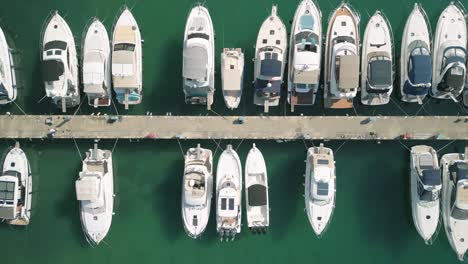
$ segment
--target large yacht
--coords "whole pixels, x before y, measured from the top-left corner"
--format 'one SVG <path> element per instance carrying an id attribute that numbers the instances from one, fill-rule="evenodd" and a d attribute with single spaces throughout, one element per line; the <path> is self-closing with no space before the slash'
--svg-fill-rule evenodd
<path id="1" fill-rule="evenodd" d="M 214 62 L 215 56 L 214 30 L 211 18 L 207 8 L 199 4 L 190 11 L 185 28 L 183 48 L 183 91 L 185 95 L 185 102 L 191 104 L 206 104 L 209 110 L 213 102 L 213 96 L 215 89 L 215 83 L 214 72 L 215 66 Z"/>
<path id="2" fill-rule="evenodd" d="M 82 170 L 79 174 L 79 178 L 75 183 L 77 199 L 80 204 L 80 215 L 82 226 L 86 239 L 92 246 L 97 245 L 104 239 L 110 230 L 113 214 L 114 197 L 113 176 L 113 164 L 111 151 L 98 149 L 95 143 L 94 148 L 86 152 L 86 157 L 82 164 Z"/>
<path id="3" fill-rule="evenodd" d="M 20 147 L 19 143 L 16 143 L 15 147 L 9 151 L 4 160 L 2 172 L 0 179 L 0 219 L 1 219 L 12 225 L 20 225 L 24 226 L 30 223 L 31 216 L 32 194 L 32 179 L 30 166 L 26 155 Z"/>
<path id="4" fill-rule="evenodd" d="M 246 205 L 247 223 L 250 230 L 254 233 L 266 233 L 269 226 L 269 212 L 268 181 L 266 165 L 261 152 L 254 143 L 247 157 L 245 167 L 245 183 Z"/>
<path id="5" fill-rule="evenodd" d="M 442 188 L 441 177 L 437 153 L 432 147 L 421 145 L 411 147 L 410 169 L 411 168 L 410 182 L 412 211 L 413 220 L 415 227 L 419 234 L 424 240 L 426 244 L 431 244 L 435 238 L 439 222 L 440 210 L 439 211 L 440 193 Z"/>
<path id="6" fill-rule="evenodd" d="M 271 14 L 261 25 L 258 35 L 255 48 L 254 71 L 254 104 L 264 107 L 265 112 L 269 112 L 269 106 L 278 106 L 281 94 L 281 87 L 283 80 L 283 75 L 287 57 L 287 33 L 286 28 L 282 21 L 277 14 L 277 6 L 273 4 Z"/>
<path id="7" fill-rule="evenodd" d="M 434 39 L 433 62 L 433 82 L 431 94 L 434 98 L 443 99 L 451 99 L 458 103 L 460 96 L 464 88 L 464 84 L 466 76 L 466 66 L 467 56 L 466 52 L 467 44 L 467 34 L 466 15 L 463 8 L 452 2 L 441 14 L 438 21 Z"/>
<path id="8" fill-rule="evenodd" d="M 87 94 L 89 106 L 90 105 L 94 107 L 105 106 L 109 106 L 111 103 L 111 64 L 110 41 L 105 26 L 95 17 L 93 21 L 86 31 L 83 48 L 83 61 L 82 80 L 84 88 L 84 92 Z"/>
<path id="9" fill-rule="evenodd" d="M 326 148 L 321 143 L 320 146 L 309 148 L 307 154 L 305 180 L 305 193 L 304 193 L 306 212 L 310 223 L 315 233 L 320 237 L 325 232 L 332 217 L 335 205 L 335 198 L 336 188 L 335 183 L 336 179 L 335 168 L 335 164 L 333 152 L 330 148 Z"/>
<path id="10" fill-rule="evenodd" d="M 468 148 L 466 148 L 464 154 L 458 153 L 445 154 L 441 159 L 442 177 L 442 213 L 446 234 L 449 242 L 461 262 L 465 259 L 468 247 Z"/>
<path id="11" fill-rule="evenodd" d="M 185 159 L 182 193 L 182 216 L 185 230 L 188 235 L 193 238 L 198 238 L 203 233 L 207 226 L 210 214 L 211 202 L 213 186 L 213 159 L 211 150 L 201 148 L 199 143 L 196 148 L 190 148 L 187 152 Z"/>
<path id="12" fill-rule="evenodd" d="M 400 71 L 400 90 L 402 102 L 415 102 L 422 104 L 424 99 L 427 95 L 432 85 L 432 68 L 431 45 L 431 35 L 430 24 L 426 13 L 420 4 L 416 3 L 406 22 L 402 39 L 401 48 Z"/>
<path id="13" fill-rule="evenodd" d="M 324 106 L 327 108 L 353 108 L 353 100 L 357 93 L 359 86 L 359 52 L 360 48 L 359 25 L 360 18 L 356 12 L 352 9 L 350 5 L 346 3 L 342 3 L 333 13 L 330 18 L 327 33 L 326 42 L 324 80 Z"/>
<path id="14" fill-rule="evenodd" d="M 244 63 L 244 54 L 240 48 L 232 49 L 224 48 L 221 57 L 221 71 L 222 85 L 224 101 L 227 107 L 232 110 L 238 107 L 241 100 L 243 85 Z"/>
<path id="15" fill-rule="evenodd" d="M 120 104 L 124 104 L 126 109 L 131 105 L 140 104 L 142 99 L 142 75 L 143 71 L 142 66 L 142 40 L 140 30 L 136 21 L 129 9 L 125 7 L 114 26 L 112 44 L 112 77 L 113 85 L 117 100 Z"/>
<path id="16" fill-rule="evenodd" d="M 16 78 L 14 66 L 13 55 L 11 54 L 11 50 L 8 44 L 4 32 L 0 27 L 0 105 L 8 104 L 16 100 L 17 94 Z"/>
<path id="17" fill-rule="evenodd" d="M 288 86 L 288 101 L 291 106 L 291 111 L 294 111 L 295 105 L 310 105 L 314 104 L 319 85 L 321 65 L 322 37 L 321 13 L 317 3 L 312 0 L 302 0 L 297 8 L 292 25 L 289 47 Z"/>
<path id="18" fill-rule="evenodd" d="M 43 31 L 41 50 L 42 73 L 45 86 L 46 96 L 51 98 L 54 104 L 62 108 L 62 112 L 66 112 L 66 108 L 77 106 L 80 102 L 80 94 L 78 84 L 78 63 L 74 37 L 69 27 L 63 18 L 56 11 L 46 23 L 46 27 Z"/>
<path id="19" fill-rule="evenodd" d="M 363 40 L 361 70 L 361 102 L 365 105 L 383 105 L 389 103 L 391 94 L 393 90 L 394 73 L 393 38 L 393 33 L 390 24 L 384 14 L 377 10 L 370 19 L 366 27 Z"/>
<path id="20" fill-rule="evenodd" d="M 241 218 L 242 177 L 242 169 L 240 160 L 237 154 L 230 144 L 222 153 L 218 161 L 216 176 L 216 189 L 217 199 L 216 197 L 217 207 L 216 217 L 217 223 L 217 231 L 220 237 L 221 241 L 225 241 L 234 240 L 236 234 L 240 233 L 241 229 Z"/>

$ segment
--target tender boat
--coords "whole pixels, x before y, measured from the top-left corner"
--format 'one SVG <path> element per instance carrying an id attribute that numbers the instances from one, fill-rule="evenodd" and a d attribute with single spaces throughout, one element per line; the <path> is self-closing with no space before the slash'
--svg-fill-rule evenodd
<path id="1" fill-rule="evenodd" d="M 45 86 L 46 96 L 51 98 L 54 104 L 61 107 L 63 112 L 66 112 L 66 108 L 77 106 L 80 102 L 80 94 L 78 86 L 78 62 L 74 38 L 72 33 L 69 27 L 63 18 L 56 11 L 46 23 L 46 27 L 43 31 L 41 50 L 41 59 L 43 79 Z"/>
<path id="2" fill-rule="evenodd" d="M 431 93 L 432 97 L 440 99 L 453 99 L 456 103 L 463 90 L 466 76 L 466 66 L 467 56 L 466 52 L 467 44 L 467 27 L 464 9 L 456 4 L 452 2 L 442 13 L 439 18 L 437 25 L 434 42 L 433 59 L 433 83 Z"/>
<path id="3" fill-rule="evenodd" d="M 443 180 L 442 185 L 442 213 L 446 234 L 449 242 L 453 249 L 456 253 L 460 261 L 464 261 L 468 246 L 468 161 L 468 148 L 466 148 L 464 154 L 458 153 L 445 154 L 441 159 L 442 175 Z"/>
<path id="4" fill-rule="evenodd" d="M 281 87 L 283 80 L 283 75 L 287 57 L 287 33 L 286 28 L 282 21 L 277 14 L 277 6 L 273 4 L 271 14 L 263 23 L 258 34 L 255 48 L 254 71 L 254 104 L 264 107 L 265 112 L 269 112 L 269 106 L 278 106 L 281 93 Z"/>
<path id="5" fill-rule="evenodd" d="M 370 19 L 366 27 L 363 40 L 361 70 L 361 102 L 365 105 L 383 105 L 389 103 L 391 94 L 393 90 L 394 73 L 393 38 L 393 33 L 390 24 L 385 16 L 380 11 L 376 11 L 374 15 Z"/>
<path id="6" fill-rule="evenodd" d="M 215 34 L 211 18 L 207 8 L 199 5 L 191 9 L 187 19 L 184 36 L 183 51 L 183 89 L 185 96 L 185 102 L 189 104 L 206 104 L 209 110 L 213 102 L 213 96 L 215 89 L 215 83 L 214 72 L 215 66 L 214 62 L 215 56 L 215 45 L 214 40 Z"/>
<path id="7" fill-rule="evenodd" d="M 211 150 L 201 148 L 199 143 L 196 148 L 190 148 L 187 152 L 185 159 L 182 196 L 182 216 L 185 230 L 188 235 L 193 238 L 198 238 L 205 230 L 209 219 L 210 213 L 213 185 L 213 159 Z"/>
<path id="8" fill-rule="evenodd" d="M 110 41 L 105 26 L 95 17 L 94 20 L 88 28 L 86 32 L 83 48 L 83 66 L 82 79 L 85 93 L 87 94 L 89 105 L 96 107 L 103 106 L 109 106 L 111 103 L 111 64 Z"/>
<path id="9" fill-rule="evenodd" d="M 237 154 L 230 144 L 228 145 L 221 155 L 218 161 L 216 178 L 217 208 L 217 231 L 220 236 L 221 241 L 234 240 L 236 234 L 240 233 L 241 229 L 241 215 L 242 175 L 242 169 L 240 160 Z"/>
<path id="10" fill-rule="evenodd" d="M 221 72 L 223 95 L 226 106 L 230 109 L 234 109 L 238 107 L 241 99 L 243 86 L 244 60 L 244 54 L 240 48 L 232 49 L 228 49 L 226 47 L 221 55 Z"/>
<path id="11" fill-rule="evenodd" d="M 267 171 L 265 161 L 262 154 L 254 143 L 248 154 L 245 167 L 245 183 L 246 205 L 247 223 L 250 230 L 254 233 L 266 233 L 269 226 L 269 213 L 268 182 Z"/>
<path id="12" fill-rule="evenodd" d="M 32 179 L 30 166 L 26 155 L 20 147 L 19 143 L 16 143 L 15 147 L 9 151 L 4 160 L 2 173 L 0 177 L 0 219 L 12 225 L 20 225 L 24 226 L 30 224 L 31 215 L 32 193 Z"/>
<path id="13" fill-rule="evenodd" d="M 321 13 L 318 5 L 312 0 L 302 0 L 296 10 L 292 26 L 290 38 L 289 49 L 288 86 L 288 101 L 291 106 L 291 111 L 294 112 L 295 105 L 314 105 L 316 94 L 319 88 L 320 72 L 321 68 L 322 34 Z"/>
<path id="14" fill-rule="evenodd" d="M 335 195 L 336 191 L 335 182 L 336 180 L 334 155 L 332 150 L 323 146 L 321 143 L 319 147 L 309 148 L 307 155 L 305 181 L 305 200 L 306 212 L 310 223 L 316 235 L 320 237 L 326 230 L 332 217 L 335 205 Z"/>
<path id="15" fill-rule="evenodd" d="M 0 105 L 4 105 L 12 102 L 16 100 L 17 94 L 16 78 L 14 66 L 13 56 L 12 54 L 4 33 L 0 27 Z"/>
<path id="16" fill-rule="evenodd" d="M 113 169 L 112 152 L 108 150 L 99 150 L 96 143 L 93 148 L 86 152 L 86 157 L 82 164 L 82 170 L 79 174 L 79 177 L 75 184 L 77 199 L 80 203 L 80 214 L 83 231 L 88 242 L 92 245 L 98 245 L 106 236 L 110 230 L 113 214 L 114 195 L 113 178 Z"/>
<path id="17" fill-rule="evenodd" d="M 324 104 L 326 108 L 353 108 L 353 100 L 357 93 L 359 86 L 359 61 L 360 51 L 359 23 L 360 19 L 358 14 L 354 11 L 348 3 L 342 3 L 333 13 L 330 18 L 327 32 L 325 58 L 324 83 Z"/>
<path id="18" fill-rule="evenodd" d="M 114 90 L 118 102 L 125 105 L 126 110 L 131 105 L 140 104 L 142 99 L 142 41 L 140 30 L 136 21 L 129 9 L 125 7 L 114 26 L 112 45 L 112 78 Z"/>
<path id="19" fill-rule="evenodd" d="M 411 178 L 410 182 L 412 211 L 413 219 L 415 227 L 419 234 L 427 244 L 431 244 L 435 238 L 439 222 L 440 211 L 439 206 L 441 188 L 442 190 L 441 174 L 438 160 L 437 153 L 432 147 L 421 145 L 411 147 L 411 157 L 410 161 L 411 173 Z"/>
<path id="20" fill-rule="evenodd" d="M 430 24 L 426 13 L 420 4 L 416 3 L 406 22 L 402 39 L 401 49 L 400 72 L 400 90 L 402 102 L 415 102 L 422 104 L 432 85 L 432 68 L 431 45 L 431 35 Z"/>

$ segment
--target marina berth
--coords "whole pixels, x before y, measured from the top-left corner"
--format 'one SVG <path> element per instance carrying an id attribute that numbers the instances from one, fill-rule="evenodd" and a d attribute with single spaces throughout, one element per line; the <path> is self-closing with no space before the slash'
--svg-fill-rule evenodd
<path id="1" fill-rule="evenodd" d="M 130 10 L 125 7 L 114 25 L 112 44 L 112 52 L 111 56 L 112 62 L 112 78 L 113 86 L 117 101 L 121 104 L 125 105 L 125 109 L 128 109 L 130 105 L 140 104 L 142 99 L 142 71 L 142 40 L 140 30 L 137 23 Z"/>
<path id="2" fill-rule="evenodd" d="M 230 109 L 234 109 L 238 107 L 241 100 L 242 93 L 243 87 L 244 63 L 244 54 L 240 48 L 232 49 L 224 48 L 221 57 L 221 72 L 223 95 L 226 106 Z"/>
<path id="3" fill-rule="evenodd" d="M 72 33 L 68 25 L 56 10 L 45 22 L 45 27 L 42 32 L 41 45 L 41 59 L 42 75 L 45 88 L 46 96 L 52 99 L 52 102 L 59 107 L 65 112 L 68 107 L 76 107 L 80 102 L 80 93 L 78 85 L 78 62 L 74 38 Z"/>
<path id="4" fill-rule="evenodd" d="M 201 5 L 197 5 L 190 12 L 186 22 L 183 46 L 183 66 L 182 70 L 183 84 L 183 91 L 185 95 L 185 103 L 190 104 L 200 104 L 207 105 L 207 109 L 211 109 L 213 102 L 213 96 L 215 89 L 215 80 L 214 76 L 215 66 L 214 62 L 215 56 L 215 45 L 214 40 L 215 34 L 211 18 L 207 8 Z"/>
<path id="5" fill-rule="evenodd" d="M 322 28 L 321 19 L 322 15 L 318 6 L 313 0 L 302 0 L 297 8 L 292 25 L 290 37 L 289 49 L 288 86 L 288 101 L 291 106 L 292 113 L 296 105 L 313 105 L 315 102 L 316 94 L 319 87 L 321 64 L 322 40 Z"/>
<path id="6" fill-rule="evenodd" d="M 8 104 L 16 100 L 17 96 L 17 90 L 16 77 L 13 58 L 12 51 L 9 46 L 2 28 L 0 28 L 0 105 Z"/>
<path id="7" fill-rule="evenodd" d="M 88 104 L 96 108 L 102 106 L 110 106 L 111 102 L 111 60 L 110 41 L 105 26 L 95 17 L 86 31 L 83 47 L 83 54 L 82 63 L 83 67 L 82 74 L 82 79 L 84 90 L 88 98 Z"/>
<path id="8" fill-rule="evenodd" d="M 416 3 L 406 22 L 402 39 L 400 65 L 400 90 L 402 102 L 416 102 L 421 105 L 432 86 L 432 68 L 431 45 L 431 33 L 429 21 L 425 11 L 421 5 Z"/>
<path id="9" fill-rule="evenodd" d="M 281 95 L 281 88 L 283 81 L 284 70 L 287 58 L 287 33 L 285 25 L 277 14 L 277 6 L 273 4 L 270 16 L 265 19 L 261 26 L 258 34 L 255 48 L 254 71 L 254 105 L 264 106 L 264 111 L 268 112 L 270 106 L 278 106 Z"/>

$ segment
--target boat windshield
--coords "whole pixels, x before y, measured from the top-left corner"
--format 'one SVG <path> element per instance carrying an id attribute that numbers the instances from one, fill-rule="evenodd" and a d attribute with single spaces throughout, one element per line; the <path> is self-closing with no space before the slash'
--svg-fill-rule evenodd
<path id="1" fill-rule="evenodd" d="M 295 35 L 295 43 L 301 45 L 297 45 L 297 48 L 298 52 L 310 52 L 317 53 L 318 47 L 318 37 L 315 33 L 307 31 L 303 31 L 298 33 Z"/>
<path id="2" fill-rule="evenodd" d="M 129 43 L 119 43 L 114 45 L 114 51 L 134 51 L 135 49 L 135 44 Z"/>
<path id="3" fill-rule="evenodd" d="M 187 39 L 198 38 L 209 40 L 209 35 L 208 35 L 204 33 L 192 33 L 188 35 L 187 38 Z"/>
<path id="4" fill-rule="evenodd" d="M 42 70 L 43 80 L 47 82 L 58 81 L 63 74 L 64 74 L 64 70 L 65 70 L 63 62 L 59 60 L 47 60 L 42 62 Z"/>
<path id="5" fill-rule="evenodd" d="M 442 62 L 441 74 L 443 74 L 443 77 L 437 88 L 439 91 L 443 91 L 447 92 L 459 90 L 463 88 L 464 86 L 466 71 L 466 65 L 465 67 L 466 59 L 466 53 L 465 49 L 458 47 L 450 47 L 445 50 L 444 55 Z"/>
<path id="6" fill-rule="evenodd" d="M 53 41 L 48 42 L 44 45 L 44 49 L 45 51 L 53 49 L 64 50 L 66 50 L 67 46 L 67 43 L 63 41 L 55 40 Z"/>
<path id="7" fill-rule="evenodd" d="M 392 85 L 392 63 L 389 57 L 385 56 L 376 56 L 371 58 L 368 64 L 367 73 L 368 74 L 367 87 L 368 92 L 377 93 L 387 93 Z"/>

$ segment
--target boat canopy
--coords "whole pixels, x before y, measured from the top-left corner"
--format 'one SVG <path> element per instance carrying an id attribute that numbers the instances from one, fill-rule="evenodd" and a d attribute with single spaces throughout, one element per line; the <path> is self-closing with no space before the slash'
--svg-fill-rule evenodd
<path id="1" fill-rule="evenodd" d="M 339 58 L 339 89 L 344 90 L 356 89 L 359 85 L 359 55 L 341 55 Z"/>
<path id="2" fill-rule="evenodd" d="M 427 186 L 436 186 L 441 185 L 441 177 L 440 170 L 438 169 L 426 169 L 428 170 L 423 170 L 422 177 L 422 183 Z"/>
<path id="3" fill-rule="evenodd" d="M 60 77 L 64 74 L 64 65 L 62 61 L 53 59 L 54 60 L 46 60 L 42 62 L 42 70 L 43 80 L 47 82 L 59 81 Z"/>
<path id="4" fill-rule="evenodd" d="M 55 40 L 53 41 L 47 42 L 44 46 L 44 51 L 50 50 L 53 49 L 66 50 L 67 46 L 67 43 L 63 41 Z"/>
<path id="5" fill-rule="evenodd" d="M 15 216 L 16 205 L 15 198 L 16 181 L 2 180 L 0 182 L 0 218 L 5 219 L 13 219 L 16 217 Z"/>
<path id="6" fill-rule="evenodd" d="M 94 201 L 98 199 L 99 194 L 99 190 L 100 178 L 99 180 L 97 176 L 92 176 L 86 175 L 82 172 L 80 176 L 80 179 L 75 182 L 75 186 L 76 190 L 77 200 L 82 201 Z"/>
<path id="7" fill-rule="evenodd" d="M 185 176 L 184 189 L 185 193 L 184 198 L 186 204 L 194 206 L 201 205 L 205 203 L 205 197 L 206 191 L 205 180 L 205 176 L 201 170 L 189 171 Z"/>
<path id="8" fill-rule="evenodd" d="M 184 49 L 183 54 L 183 77 L 189 79 L 200 81 L 206 81 L 207 79 L 208 52 L 207 52 L 206 48 L 199 46 L 192 46 Z"/>
<path id="9" fill-rule="evenodd" d="M 368 62 L 368 67 L 367 71 L 368 75 L 367 82 L 367 91 L 373 93 L 387 93 L 392 85 L 392 63 L 389 57 L 378 55 L 371 58 L 369 64 Z"/>
<path id="10" fill-rule="evenodd" d="M 259 184 L 255 184 L 253 185 L 252 185 L 247 188 L 248 196 L 248 205 L 251 206 L 263 206 L 267 205 L 267 190 L 266 186 Z"/>
<path id="11" fill-rule="evenodd" d="M 255 87 L 256 91 L 258 91 L 266 93 L 279 93 L 281 89 L 281 80 L 272 81 L 260 79 L 257 78 L 255 81 Z"/>
<path id="12" fill-rule="evenodd" d="M 265 55 L 265 59 L 261 60 L 260 71 L 260 75 L 271 78 L 274 77 L 281 77 L 282 73 L 282 61 L 278 60 L 278 53 L 275 52 L 271 53 L 266 51 Z"/>
<path id="13" fill-rule="evenodd" d="M 444 52 L 444 57 L 442 62 L 441 73 L 439 74 L 443 74 L 443 77 L 437 88 L 439 91 L 443 91 L 448 92 L 455 90 L 455 91 L 463 89 L 465 80 L 466 70 L 466 65 L 465 67 L 466 59 L 466 49 L 459 47 L 447 47 Z"/>
<path id="14" fill-rule="evenodd" d="M 232 92 L 235 95 L 239 93 L 242 86 L 242 69 L 239 69 L 238 65 L 240 59 L 238 55 L 225 55 L 223 63 L 224 69 L 222 79 L 223 77 L 223 90 Z"/>

